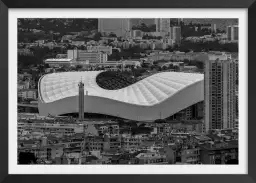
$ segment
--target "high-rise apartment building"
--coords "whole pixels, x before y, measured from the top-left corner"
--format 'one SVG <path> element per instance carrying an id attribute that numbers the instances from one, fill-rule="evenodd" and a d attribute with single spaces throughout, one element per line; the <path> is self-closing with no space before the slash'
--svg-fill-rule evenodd
<path id="1" fill-rule="evenodd" d="M 98 19 L 98 32 L 104 33 L 108 33 L 108 34 L 112 32 L 112 33 L 116 34 L 117 37 L 128 37 L 130 35 L 131 29 L 131 24 L 130 19 L 119 18 L 113 19 L 106 19 L 102 18 L 104 19 Z"/>
<path id="2" fill-rule="evenodd" d="M 183 21 L 183 18 L 178 18 L 177 23 L 179 27 Z"/>
<path id="3" fill-rule="evenodd" d="M 143 36 L 143 32 L 140 30 L 133 30 L 131 33 L 131 37 L 136 39 L 140 39 L 139 38 L 141 39 Z"/>
<path id="4" fill-rule="evenodd" d="M 169 31 L 170 23 L 170 19 L 168 18 L 158 18 L 156 19 L 155 20 L 156 28 L 156 32 L 167 32 Z"/>
<path id="5" fill-rule="evenodd" d="M 239 33 L 239 29 L 238 25 L 234 25 L 232 26 L 228 26 L 227 29 L 227 39 L 230 41 L 238 41 Z"/>
<path id="6" fill-rule="evenodd" d="M 169 35 L 170 39 L 174 40 L 176 44 L 180 44 L 181 40 L 181 28 L 178 26 L 171 26 L 173 27 L 169 27 Z"/>
<path id="7" fill-rule="evenodd" d="M 223 55 L 215 55 L 211 54 L 208 59 L 205 63 L 205 93 L 204 91 L 205 99 L 205 128 L 206 132 L 212 129 L 219 129 L 234 128 L 236 115 L 236 61 L 232 60 L 229 57 L 228 60 L 226 56 L 223 52 Z"/>
<path id="8" fill-rule="evenodd" d="M 212 33 L 216 33 L 217 29 L 217 28 L 216 24 L 211 24 L 211 31 Z"/>

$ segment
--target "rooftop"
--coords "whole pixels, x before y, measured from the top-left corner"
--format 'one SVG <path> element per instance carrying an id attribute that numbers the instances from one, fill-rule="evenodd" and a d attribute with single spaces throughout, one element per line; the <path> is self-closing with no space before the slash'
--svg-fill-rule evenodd
<path id="1" fill-rule="evenodd" d="M 72 61 L 72 59 L 66 58 L 51 58 L 44 60 L 47 62 L 68 62 Z"/>

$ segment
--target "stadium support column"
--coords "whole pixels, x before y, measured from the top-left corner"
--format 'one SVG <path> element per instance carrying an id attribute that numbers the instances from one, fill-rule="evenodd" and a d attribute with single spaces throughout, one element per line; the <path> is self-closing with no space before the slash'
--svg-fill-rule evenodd
<path id="1" fill-rule="evenodd" d="M 79 109 L 79 121 L 83 121 L 84 119 L 84 83 L 82 81 L 78 84 L 79 88 L 79 103 L 78 101 Z"/>

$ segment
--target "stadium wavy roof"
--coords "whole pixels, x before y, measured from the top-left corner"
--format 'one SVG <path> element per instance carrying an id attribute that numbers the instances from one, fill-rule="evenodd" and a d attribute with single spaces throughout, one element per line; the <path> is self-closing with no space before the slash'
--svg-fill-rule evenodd
<path id="1" fill-rule="evenodd" d="M 92 100 L 91 103 L 85 102 L 85 108 L 86 112 L 100 113 L 122 117 L 130 119 L 135 117 L 126 116 L 124 112 L 117 111 L 119 110 L 118 104 L 124 106 L 127 112 L 132 105 L 135 111 L 134 105 L 138 108 L 137 114 L 139 112 L 139 108 L 147 112 L 145 106 L 150 112 L 149 108 L 154 108 L 158 106 L 158 111 L 165 113 L 166 109 L 160 110 L 167 104 L 160 106 L 172 98 L 178 98 L 180 102 L 175 100 L 175 103 L 172 103 L 171 106 L 177 106 L 177 109 L 169 112 L 171 114 L 176 111 L 187 107 L 203 100 L 203 74 L 186 73 L 176 72 L 164 72 L 155 74 L 124 88 L 116 90 L 106 90 L 97 85 L 96 78 L 101 71 L 87 71 L 85 72 L 68 72 L 47 74 L 40 79 L 39 84 L 39 110 L 40 114 L 45 115 L 49 114 L 58 115 L 62 113 L 67 113 L 78 112 L 78 99 L 78 84 L 81 80 L 84 84 L 85 94 L 88 93 L 84 100 Z M 94 104 L 98 102 L 98 107 L 90 107 L 97 104 Z M 105 105 L 105 110 L 99 107 Z M 114 109 L 112 110 L 108 109 L 110 105 Z M 108 102 L 112 103 L 107 106 Z M 182 92 L 184 96 L 180 96 Z"/>

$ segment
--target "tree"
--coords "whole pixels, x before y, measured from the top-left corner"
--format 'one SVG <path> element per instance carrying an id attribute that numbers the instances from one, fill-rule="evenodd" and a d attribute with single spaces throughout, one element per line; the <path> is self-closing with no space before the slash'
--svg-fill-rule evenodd
<path id="1" fill-rule="evenodd" d="M 102 33 L 98 32 L 94 35 L 93 40 L 97 41 L 101 40 L 102 35 L 100 34 Z"/>
<path id="2" fill-rule="evenodd" d="M 152 70 L 156 67 L 153 65 L 151 65 L 150 68 Z"/>
<path id="3" fill-rule="evenodd" d="M 159 65 L 157 68 L 157 71 L 162 71 L 162 69 Z"/>
<path id="4" fill-rule="evenodd" d="M 35 153 L 25 152 L 20 152 L 19 155 L 18 160 L 19 164 L 36 164 L 36 160 L 37 160 L 34 154 Z"/>
<path id="5" fill-rule="evenodd" d="M 82 68 L 82 66 L 80 65 L 76 65 L 76 70 L 78 70 Z"/>
<path id="6" fill-rule="evenodd" d="M 226 164 L 239 164 L 237 159 L 231 159 L 227 161 Z"/>
<path id="7" fill-rule="evenodd" d="M 114 33 L 112 31 L 109 35 L 109 37 L 116 37 L 118 36 Z"/>
<path id="8" fill-rule="evenodd" d="M 189 60 L 188 59 L 184 59 L 183 62 L 185 63 L 189 63 Z"/>
<path id="9" fill-rule="evenodd" d="M 165 64 L 162 68 L 162 70 L 167 70 L 167 66 Z"/>
<path id="10" fill-rule="evenodd" d="M 179 66 L 175 65 L 174 67 L 173 65 L 173 69 L 176 71 L 177 71 L 179 70 Z"/>
<path id="11" fill-rule="evenodd" d="M 50 68 L 49 64 L 45 64 L 44 67 L 45 68 Z"/>

